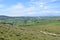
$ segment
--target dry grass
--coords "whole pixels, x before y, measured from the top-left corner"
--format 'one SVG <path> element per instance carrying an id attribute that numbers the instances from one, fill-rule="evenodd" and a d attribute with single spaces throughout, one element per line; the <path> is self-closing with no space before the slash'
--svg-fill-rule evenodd
<path id="1" fill-rule="evenodd" d="M 60 40 L 60 37 L 56 37 L 48 35 L 45 35 L 39 32 L 42 31 L 40 30 L 48 32 L 55 33 L 59 34 L 60 33 L 59 29 L 60 31 L 60 27 L 56 25 L 48 25 L 36 26 L 31 26 L 27 27 L 29 26 L 22 27 L 18 26 L 20 27 L 10 26 L 12 25 L 8 25 L 4 24 L 6 25 L 2 24 L 1 26 L 0 24 L 0 40 Z"/>

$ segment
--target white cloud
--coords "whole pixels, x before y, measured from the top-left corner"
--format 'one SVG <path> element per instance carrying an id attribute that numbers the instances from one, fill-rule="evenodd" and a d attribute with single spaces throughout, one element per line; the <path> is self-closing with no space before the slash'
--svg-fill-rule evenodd
<path id="1" fill-rule="evenodd" d="M 38 7 L 43 9 L 46 10 L 48 9 L 48 6 L 46 6 L 46 2 L 44 2 L 36 1 L 35 3 L 33 0 L 31 6 L 33 3 L 36 7 L 37 9 Z"/>
<path id="2" fill-rule="evenodd" d="M 4 10 L 4 13 L 9 14 L 12 16 L 13 15 L 14 16 L 18 16 L 16 15 L 20 16 L 18 15 L 23 16 L 25 14 L 30 14 L 26 12 L 29 12 L 35 10 L 35 7 L 34 6 L 32 7 L 25 8 L 24 5 L 23 5 L 20 3 L 17 4 L 12 6 Z"/>
<path id="3" fill-rule="evenodd" d="M 17 4 L 12 6 L 12 8 L 16 9 L 16 8 L 20 9 L 25 7 L 20 3 Z"/>
<path id="4" fill-rule="evenodd" d="M 37 13 L 38 12 L 26 12 L 26 14 L 31 15 L 33 15 Z"/>
<path id="5" fill-rule="evenodd" d="M 45 8 L 43 9 L 48 10 L 48 7 L 46 6 L 43 7 Z"/>
<path id="6" fill-rule="evenodd" d="M 0 4 L 0 9 L 4 7 L 4 5 Z"/>
<path id="7" fill-rule="evenodd" d="M 56 13 L 54 14 L 60 13 L 59 11 L 54 11 L 46 10 L 49 8 L 47 6 L 39 7 L 44 9 L 41 11 L 38 10 L 38 12 L 33 10 L 36 10 L 37 7 L 33 6 L 26 8 L 21 4 L 20 3 L 15 5 L 14 5 L 10 7 L 7 9 L 6 9 L 5 13 L 8 13 L 6 14 L 11 13 L 11 16 L 14 16 L 12 15 L 17 16 L 25 16 L 25 14 L 30 15 L 38 14 L 43 15 L 47 15 L 47 13 L 49 14 L 52 13 Z M 41 3 L 41 5 L 42 5 L 42 4 Z"/>
<path id="8" fill-rule="evenodd" d="M 20 3 L 18 3 L 14 5 L 7 9 L 10 10 L 13 9 L 11 10 L 21 9 L 25 7 Z"/>
<path id="9" fill-rule="evenodd" d="M 44 4 L 39 4 L 41 5 L 37 5 L 40 6 L 42 9 L 44 6 Z"/>
<path id="10" fill-rule="evenodd" d="M 39 14 L 42 15 L 53 14 L 51 13 L 56 14 L 60 13 L 60 11 L 49 10 L 50 6 L 49 8 L 47 5 L 46 6 L 44 2 L 39 2 L 41 1 L 37 2 L 34 2 L 34 0 L 32 2 L 32 4 L 28 4 L 32 6 L 26 8 L 23 4 L 19 3 L 16 4 L 6 9 L 5 9 L 4 13 L 9 14 L 11 15 L 9 16 L 25 16 L 26 14 L 29 15 Z M 3 7 L 2 4 L 1 7 Z M 33 4 L 35 5 L 32 5 Z"/>
<path id="11" fill-rule="evenodd" d="M 56 11 L 46 10 L 47 11 L 43 11 L 43 13 L 54 14 L 60 14 L 60 11 Z"/>
<path id="12" fill-rule="evenodd" d="M 54 2 L 58 0 L 56 0 L 51 0 L 51 2 Z"/>

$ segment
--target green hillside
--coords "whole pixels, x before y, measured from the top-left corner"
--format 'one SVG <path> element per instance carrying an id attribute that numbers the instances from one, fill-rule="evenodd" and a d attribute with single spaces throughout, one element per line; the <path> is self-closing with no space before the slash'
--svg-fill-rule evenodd
<path id="1" fill-rule="evenodd" d="M 12 17 L 4 16 L 0 16 L 0 40 L 60 40 L 60 17 Z M 57 36 L 53 35 L 51 35 L 44 33 L 46 34 L 39 32 L 41 31 L 46 32 L 51 34 L 54 33 L 52 34 L 57 34 Z"/>
<path id="2" fill-rule="evenodd" d="M 4 16 L 0 16 L 0 23 L 5 24 L 9 24 L 17 26 L 30 26 L 41 25 L 54 24 L 55 24 L 59 25 L 60 23 L 60 17 L 14 17 Z"/>

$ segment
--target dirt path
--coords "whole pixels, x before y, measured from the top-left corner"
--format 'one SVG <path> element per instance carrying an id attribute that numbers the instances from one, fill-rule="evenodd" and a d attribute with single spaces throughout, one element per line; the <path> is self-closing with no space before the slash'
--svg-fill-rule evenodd
<path id="1" fill-rule="evenodd" d="M 56 37 L 60 37 L 60 34 L 51 33 L 42 31 L 39 32 L 43 33 L 41 34 L 48 35 Z"/>

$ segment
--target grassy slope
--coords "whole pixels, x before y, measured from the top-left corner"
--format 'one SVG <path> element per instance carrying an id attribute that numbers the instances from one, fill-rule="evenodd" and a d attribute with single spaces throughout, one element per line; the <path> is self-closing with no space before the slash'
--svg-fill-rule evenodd
<path id="1" fill-rule="evenodd" d="M 17 18 L 15 19 L 12 18 L 11 20 L 9 17 L 8 19 L 4 19 L 4 17 L 2 19 L 0 19 L 0 22 L 1 22 L 0 24 L 0 40 L 60 40 L 60 37 L 50 36 L 50 35 L 44 35 L 44 34 L 40 33 L 40 31 L 46 31 L 46 32 L 50 32 L 50 33 L 56 33 L 56 34 L 60 34 L 60 18 L 43 18 L 43 19 L 38 19 L 38 21 L 36 21 L 36 19 L 32 18 L 32 20 L 29 19 L 28 21 L 30 22 L 27 22 L 27 23 L 22 22 L 24 21 L 24 18 L 23 17 L 21 22 L 21 19 L 17 19 Z M 14 23 L 14 25 L 8 24 L 10 22 Z M 4 22 L 8 22 L 6 25 Z M 14 21 L 15 20 L 15 21 Z M 3 23 L 2 22 L 3 22 Z M 2 24 L 1 24 L 2 23 Z M 28 25 L 27 25 L 28 24 Z"/>
<path id="2" fill-rule="evenodd" d="M 47 25 L 37 26 L 31 26 L 27 27 L 29 26 L 21 27 L 22 26 L 17 27 L 7 24 L 0 24 L 0 40 L 60 40 L 60 37 L 51 36 L 49 35 L 45 35 L 39 32 L 41 31 L 41 30 L 50 32 L 54 33 L 58 33 L 56 34 L 60 33 L 59 29 L 60 31 L 60 26 L 59 28 L 60 24 L 59 26 L 53 24 L 49 25 L 51 24 Z"/>

